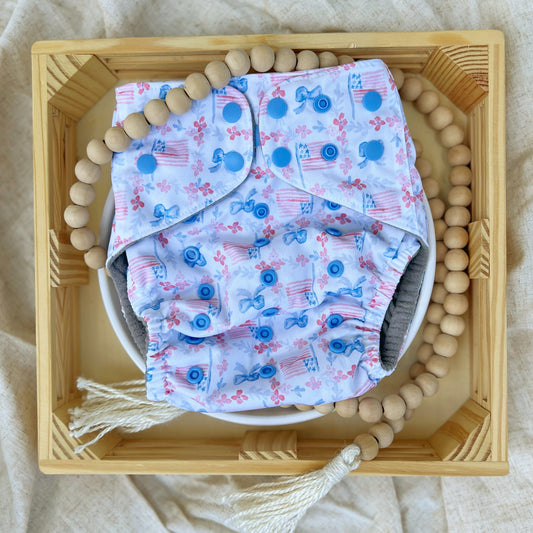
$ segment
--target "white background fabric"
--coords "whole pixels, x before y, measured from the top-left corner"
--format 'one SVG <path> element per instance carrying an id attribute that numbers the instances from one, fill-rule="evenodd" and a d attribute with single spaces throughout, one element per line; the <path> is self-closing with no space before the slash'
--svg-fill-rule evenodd
<path id="1" fill-rule="evenodd" d="M 0 495 L 0 531 L 158 532 L 227 532 L 219 507 L 202 504 L 236 487 L 245 487 L 267 478 L 196 476 L 45 476 L 38 472 L 36 450 L 36 401 L 34 332 L 32 162 L 30 46 L 36 40 L 103 37 L 342 31 L 394 31 L 500 29 L 506 34 L 507 101 L 508 311 L 509 363 L 509 455 L 511 474 L 504 478 L 348 478 L 308 512 L 298 527 L 299 532 L 334 531 L 424 532 L 533 531 L 533 422 L 530 414 L 533 406 L 533 303 L 531 299 L 533 245 L 529 231 L 533 223 L 533 118 L 531 94 L 533 62 L 532 11 L 528 0 L 502 0 L 478 3 L 474 0 L 428 1 L 405 0 L 372 2 L 295 1 L 205 0 L 190 2 L 127 0 L 38 0 L 2 0 L 0 7 L 0 154 L 0 252 Z"/>

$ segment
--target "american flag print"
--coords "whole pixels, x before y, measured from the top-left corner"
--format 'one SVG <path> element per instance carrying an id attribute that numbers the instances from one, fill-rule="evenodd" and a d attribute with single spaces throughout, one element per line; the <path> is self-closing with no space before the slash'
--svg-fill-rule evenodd
<path id="1" fill-rule="evenodd" d="M 156 165 L 176 167 L 184 167 L 188 166 L 189 160 L 189 156 L 188 143 L 186 139 L 176 141 L 165 141 L 163 147 L 162 145 L 163 150 L 152 152 L 158 164 Z"/>
<path id="2" fill-rule="evenodd" d="M 330 160 L 324 159 L 321 152 L 324 146 L 325 142 L 313 142 L 309 143 L 298 143 L 296 147 L 296 154 L 301 166 L 302 170 L 307 171 L 317 171 L 329 169 L 336 166 L 336 159 Z"/>
<path id="3" fill-rule="evenodd" d="M 313 281 L 311 278 L 289 283 L 286 287 L 286 292 L 290 309 L 303 309 L 309 307 L 309 299 L 311 294 L 314 294 L 312 289 L 313 285 Z"/>
<path id="4" fill-rule="evenodd" d="M 225 333 L 225 336 L 230 340 L 242 339 L 251 337 L 251 332 L 258 326 L 256 321 L 249 320 L 244 323 L 238 326 L 232 328 Z"/>
<path id="5" fill-rule="evenodd" d="M 360 306 L 355 304 L 342 303 L 331 304 L 330 308 L 331 314 L 338 314 L 346 318 L 352 318 L 364 322 L 366 313 L 365 309 Z"/>
<path id="6" fill-rule="evenodd" d="M 228 242 L 223 242 L 222 246 L 226 255 L 230 258 L 233 264 L 237 264 L 241 262 L 259 258 L 259 248 L 255 247 L 251 244 L 240 244 Z"/>
<path id="7" fill-rule="evenodd" d="M 387 97 L 388 89 L 387 85 L 388 81 L 388 76 L 382 69 L 374 71 L 370 71 L 359 73 L 351 73 L 349 80 L 349 86 L 354 103 L 361 103 L 365 94 L 371 90 L 378 92 L 384 101 Z"/>
<path id="8" fill-rule="evenodd" d="M 135 97 L 135 92 L 134 88 L 132 84 L 129 84 L 124 86 L 117 88 L 116 93 L 116 97 L 117 105 L 125 105 L 134 103 Z"/>
<path id="9" fill-rule="evenodd" d="M 129 259 L 129 272 L 134 283 L 138 286 L 143 287 L 158 281 L 160 275 L 161 263 L 154 255 L 140 255 Z"/>
<path id="10" fill-rule="evenodd" d="M 311 213 L 313 208 L 313 197 L 309 194 L 303 191 L 292 188 L 290 189 L 281 189 L 276 192 L 276 199 L 279 210 L 280 217 L 290 218 Z"/>
<path id="11" fill-rule="evenodd" d="M 315 372 L 319 370 L 317 358 L 311 350 L 310 348 L 305 348 L 302 353 L 282 360 L 279 364 L 281 372 L 284 378 L 289 379 Z"/>
<path id="12" fill-rule="evenodd" d="M 368 193 L 363 193 L 363 204 L 364 214 L 379 220 L 388 221 L 399 219 L 402 215 L 402 210 L 398 194 L 392 190 L 390 191 L 385 191 L 372 194 Z"/>
<path id="13" fill-rule="evenodd" d="M 128 213 L 128 203 L 129 195 L 126 191 L 118 190 L 114 193 L 115 203 L 115 216 L 117 221 L 123 221 L 127 219 Z"/>
<path id="14" fill-rule="evenodd" d="M 198 383 L 190 383 L 187 379 L 187 374 L 191 366 L 181 367 L 174 367 L 174 375 L 176 379 L 177 383 L 181 388 L 185 388 L 189 390 L 196 390 L 201 389 L 206 387 L 204 383 L 207 379 L 209 368 L 209 364 L 194 364 L 194 366 L 202 369 L 204 378 Z"/>

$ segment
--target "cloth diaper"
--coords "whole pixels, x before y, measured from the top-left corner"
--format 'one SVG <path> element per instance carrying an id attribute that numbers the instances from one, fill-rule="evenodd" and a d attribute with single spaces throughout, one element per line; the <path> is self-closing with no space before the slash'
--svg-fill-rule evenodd
<path id="1" fill-rule="evenodd" d="M 252 74 L 230 80 L 230 85 L 193 104 L 188 114 L 172 115 L 165 126 L 152 127 L 148 136 L 112 158 L 112 173 L 115 213 L 106 264 L 118 291 L 124 316 L 140 351 L 146 355 L 147 396 L 192 411 L 236 411 L 292 404 L 318 405 L 364 394 L 395 369 L 417 301 L 427 255 L 427 224 L 420 178 L 414 166 L 415 154 L 394 80 L 382 60 L 369 60 L 331 68 L 283 74 Z M 112 122 L 119 126 L 128 114 L 140 111 L 150 99 L 163 97 L 181 82 L 130 83 L 116 89 L 117 104 Z"/>

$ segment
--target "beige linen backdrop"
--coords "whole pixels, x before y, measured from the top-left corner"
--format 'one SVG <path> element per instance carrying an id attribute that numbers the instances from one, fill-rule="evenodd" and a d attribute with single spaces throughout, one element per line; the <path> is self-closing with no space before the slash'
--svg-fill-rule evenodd
<path id="1" fill-rule="evenodd" d="M 506 38 L 507 102 L 507 151 L 509 398 L 509 457 L 511 473 L 507 478 L 351 478 L 344 480 L 306 514 L 296 531 L 303 532 L 336 531 L 423 532 L 533 531 L 533 429 L 532 286 L 533 164 L 533 118 L 531 94 L 533 61 L 532 10 L 529 0 L 474 1 L 384 0 L 377 2 L 210 0 L 187 1 L 99 0 L 1 0 L 0 5 L 0 351 L 0 531 L 13 532 L 228 532 L 220 508 L 203 505 L 207 498 L 266 479 L 222 476 L 45 476 L 37 470 L 36 441 L 36 402 L 34 312 L 32 156 L 30 47 L 35 40 L 149 36 L 342 31 L 350 32 L 485 29 L 502 29 Z"/>

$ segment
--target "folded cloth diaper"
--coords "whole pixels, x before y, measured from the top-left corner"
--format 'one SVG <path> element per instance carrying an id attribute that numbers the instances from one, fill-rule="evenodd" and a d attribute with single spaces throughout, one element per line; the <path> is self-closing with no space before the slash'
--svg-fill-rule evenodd
<path id="1" fill-rule="evenodd" d="M 415 154 L 394 80 L 382 60 L 370 60 L 324 69 L 284 74 L 253 74 L 231 80 L 229 86 L 193 103 L 188 114 L 171 116 L 166 126 L 152 127 L 148 136 L 112 158 L 112 180 L 115 202 L 115 216 L 106 264 L 117 288 L 126 320 L 141 352 L 146 355 L 147 397 L 152 400 L 164 400 L 185 410 L 214 412 L 246 410 L 294 403 L 313 405 L 338 401 L 365 393 L 394 370 L 417 302 L 427 251 L 427 224 L 420 178 L 414 166 Z M 114 124 L 121 124 L 129 113 L 141 111 L 148 100 L 162 97 L 181 82 L 132 83 L 118 88 Z"/>

